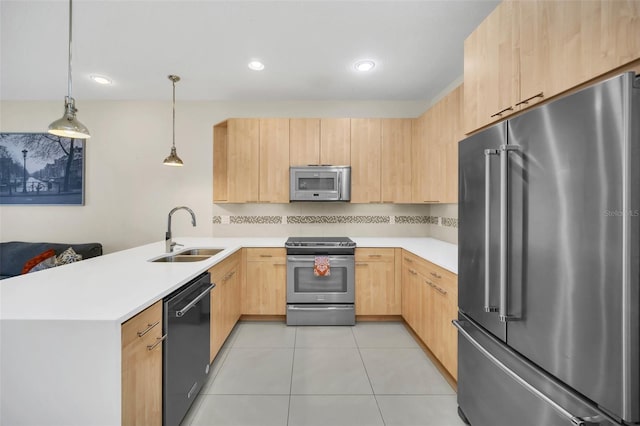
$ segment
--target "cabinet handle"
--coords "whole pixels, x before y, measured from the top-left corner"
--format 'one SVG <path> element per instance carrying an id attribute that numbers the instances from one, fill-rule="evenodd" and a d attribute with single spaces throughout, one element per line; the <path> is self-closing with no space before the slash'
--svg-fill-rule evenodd
<path id="1" fill-rule="evenodd" d="M 511 106 L 509 107 L 504 109 L 490 116 L 491 118 L 493 117 L 500 116 L 504 113 L 508 111 L 513 111 L 513 107 Z"/>
<path id="2" fill-rule="evenodd" d="M 424 281 L 431 287 L 433 288 L 437 287 L 430 281 L 425 279 Z"/>
<path id="3" fill-rule="evenodd" d="M 409 258 L 404 258 L 404 260 L 408 263 L 413 263 L 413 260 Z"/>
<path id="4" fill-rule="evenodd" d="M 152 351 L 154 349 L 163 341 L 167 338 L 167 334 L 166 334 L 161 337 L 157 338 L 157 341 L 152 345 L 148 345 L 147 347 L 148 351 Z"/>
<path id="5" fill-rule="evenodd" d="M 233 271 L 229 273 L 221 280 L 224 282 L 225 282 L 230 279 L 234 274 L 235 276 L 236 271 Z"/>
<path id="6" fill-rule="evenodd" d="M 358 266 L 368 266 L 368 264 L 364 262 L 356 262 L 355 265 Z"/>
<path id="7" fill-rule="evenodd" d="M 442 278 L 442 276 L 434 272 L 430 272 L 430 275 L 438 279 Z"/>
<path id="8" fill-rule="evenodd" d="M 379 254 L 378 254 L 369 254 L 368 256 L 372 258 L 379 258 L 383 256 Z"/>
<path id="9" fill-rule="evenodd" d="M 443 295 L 446 295 L 447 293 L 447 291 L 437 286 L 434 286 L 435 289 Z"/>
<path id="10" fill-rule="evenodd" d="M 423 200 L 423 203 L 438 203 L 441 201 L 437 200 Z"/>
<path id="11" fill-rule="evenodd" d="M 260 257 L 265 258 L 269 258 L 273 257 L 272 255 L 262 254 L 260 254 Z"/>
<path id="12" fill-rule="evenodd" d="M 541 92 L 531 97 L 519 102 L 514 105 L 517 106 L 524 104 L 528 104 L 528 102 L 536 98 L 540 97 L 540 98 L 544 97 L 543 92 Z"/>
<path id="13" fill-rule="evenodd" d="M 382 203 L 394 203 L 394 201 L 382 201 Z"/>
<path id="14" fill-rule="evenodd" d="M 147 334 L 147 333 L 157 325 L 159 324 L 159 321 L 152 324 L 150 323 L 148 324 L 148 328 L 142 331 L 138 331 L 137 333 L 138 337 L 142 337 Z"/>
<path id="15" fill-rule="evenodd" d="M 417 275 L 417 272 L 416 271 L 412 269 L 408 269 L 409 272 L 413 275 Z"/>

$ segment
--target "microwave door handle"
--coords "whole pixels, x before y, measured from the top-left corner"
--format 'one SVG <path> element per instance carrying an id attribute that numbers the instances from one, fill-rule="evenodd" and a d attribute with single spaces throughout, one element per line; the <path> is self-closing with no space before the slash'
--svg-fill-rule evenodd
<path id="1" fill-rule="evenodd" d="M 342 194 L 341 177 L 341 173 L 339 172 L 337 172 L 338 193 L 338 200 L 341 200 L 342 198 Z"/>

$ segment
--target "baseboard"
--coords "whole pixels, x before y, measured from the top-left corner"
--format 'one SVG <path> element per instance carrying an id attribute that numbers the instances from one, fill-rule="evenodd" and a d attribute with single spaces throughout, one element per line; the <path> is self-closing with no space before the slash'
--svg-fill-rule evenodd
<path id="1" fill-rule="evenodd" d="M 449 372 L 438 359 L 430 350 L 428 347 L 415 332 L 407 322 L 403 320 L 403 323 L 405 327 L 409 332 L 432 362 L 452 388 L 457 392 L 457 381 Z"/>
<path id="2" fill-rule="evenodd" d="M 356 322 L 402 322 L 403 320 L 401 315 L 356 315 Z"/>
<path id="3" fill-rule="evenodd" d="M 262 315 L 244 314 L 240 317 L 239 321 L 280 321 L 285 322 L 287 316 L 283 315 Z"/>

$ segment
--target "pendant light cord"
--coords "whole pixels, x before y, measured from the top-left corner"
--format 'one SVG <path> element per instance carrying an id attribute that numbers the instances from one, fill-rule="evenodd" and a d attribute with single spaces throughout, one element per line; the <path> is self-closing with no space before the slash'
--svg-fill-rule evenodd
<path id="1" fill-rule="evenodd" d="M 72 0 L 69 0 L 69 34 L 68 57 L 68 97 L 72 99 Z"/>
<path id="2" fill-rule="evenodd" d="M 172 145 L 175 149 L 175 82 L 176 84 L 175 79 L 172 79 L 173 87 L 173 136 Z"/>

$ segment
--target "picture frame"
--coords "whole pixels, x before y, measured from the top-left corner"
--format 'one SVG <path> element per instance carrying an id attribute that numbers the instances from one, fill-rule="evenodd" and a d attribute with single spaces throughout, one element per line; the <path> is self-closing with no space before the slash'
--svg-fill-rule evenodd
<path id="1" fill-rule="evenodd" d="M 84 205 L 85 183 L 85 141 L 81 139 L 69 139 L 46 133 L 0 133 L 0 205 Z"/>

